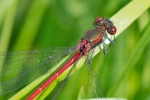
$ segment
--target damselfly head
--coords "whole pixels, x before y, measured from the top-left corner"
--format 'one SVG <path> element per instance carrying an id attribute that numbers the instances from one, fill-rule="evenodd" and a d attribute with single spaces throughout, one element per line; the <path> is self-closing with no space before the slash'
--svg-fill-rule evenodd
<path id="1" fill-rule="evenodd" d="M 109 19 L 106 19 L 101 17 L 97 17 L 95 20 L 95 23 L 93 23 L 97 26 L 103 27 L 106 31 L 107 29 L 107 31 L 110 35 L 114 35 L 115 34 L 117 30 L 115 26 L 113 24 Z"/>

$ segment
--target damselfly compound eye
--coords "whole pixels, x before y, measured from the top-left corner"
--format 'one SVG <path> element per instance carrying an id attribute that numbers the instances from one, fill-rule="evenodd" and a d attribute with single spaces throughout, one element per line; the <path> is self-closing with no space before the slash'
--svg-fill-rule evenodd
<path id="1" fill-rule="evenodd" d="M 101 26 L 99 25 L 103 25 L 103 18 L 101 17 L 97 17 L 95 20 L 95 24 Z"/>
<path id="2" fill-rule="evenodd" d="M 112 26 L 110 30 L 107 30 L 109 34 L 114 35 L 115 34 L 117 30 L 115 26 Z"/>

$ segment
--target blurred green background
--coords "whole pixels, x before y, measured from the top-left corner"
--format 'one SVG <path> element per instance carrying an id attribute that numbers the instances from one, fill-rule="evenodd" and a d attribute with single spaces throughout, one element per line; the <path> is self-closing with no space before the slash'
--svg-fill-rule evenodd
<path id="1" fill-rule="evenodd" d="M 131 1 L 129 0 L 66 0 L 0 0 L 0 51 L 3 52 L 12 51 L 31 50 L 54 47 L 64 47 L 75 46 L 78 42 L 81 37 L 89 30 L 94 28 L 93 24 L 94 20 L 97 16 L 102 16 L 106 18 L 109 18 Z M 150 43 L 143 43 L 144 46 L 142 48 L 138 46 L 140 39 L 141 39 L 145 29 L 148 27 L 150 19 L 150 9 L 145 12 L 133 23 L 119 36 L 116 39 L 115 45 L 113 45 L 106 56 L 103 55 L 103 52 L 101 52 L 93 58 L 93 62 L 92 63 L 99 77 L 104 95 L 109 98 L 126 98 L 129 100 L 150 100 L 150 67 L 149 63 L 150 59 Z M 80 89 L 83 84 L 87 84 L 87 71 L 85 66 L 75 72 L 69 79 L 58 97 L 58 100 L 76 100 Z M 14 92 L 8 95 L 1 96 L 1 99 L 5 99 L 11 96 L 18 91 L 14 91 Z M 123 75 L 121 80 L 117 80 L 121 72 Z M 54 93 L 51 93 L 46 99 L 48 100 L 52 97 Z M 132 53 L 135 53 L 136 56 L 133 56 Z M 114 24 L 117 23 L 112 21 Z M 121 71 L 124 70 L 124 73 Z"/>

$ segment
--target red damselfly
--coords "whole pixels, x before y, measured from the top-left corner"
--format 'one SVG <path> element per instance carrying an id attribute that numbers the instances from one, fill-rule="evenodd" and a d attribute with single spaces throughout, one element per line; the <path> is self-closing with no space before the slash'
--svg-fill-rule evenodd
<path id="1" fill-rule="evenodd" d="M 97 17 L 94 23 L 95 29 L 91 30 L 88 31 L 80 40 L 80 41 L 77 46 L 68 48 L 61 48 L 45 49 L 29 51 L 14 52 L 0 53 L 0 77 L 9 77 L 9 79 L 7 80 L 0 80 L 0 95 L 3 95 L 15 90 L 31 82 L 48 71 L 49 70 L 60 61 L 65 57 L 68 55 L 70 55 L 74 52 L 76 53 L 57 71 L 45 82 L 26 99 L 31 100 L 33 99 L 38 95 L 55 80 L 59 76 L 67 69 L 72 65 L 72 66 L 69 72 L 64 80 L 60 86 L 60 87 L 54 96 L 53 99 L 57 99 L 56 98 L 67 80 L 79 59 L 83 56 L 86 56 L 86 65 L 88 70 L 89 78 L 89 83 L 88 96 L 89 98 L 94 97 L 100 97 L 104 98 L 103 94 L 101 90 L 99 81 L 95 71 L 90 62 L 91 62 L 93 55 L 95 47 L 99 46 L 102 43 L 103 47 L 104 54 L 107 54 L 108 49 L 106 49 L 106 45 L 105 40 L 109 40 L 111 44 L 114 44 L 114 42 L 109 36 L 109 35 L 113 36 L 116 32 L 116 28 L 110 20 L 101 17 Z M 26 77 L 31 76 L 30 80 Z"/>

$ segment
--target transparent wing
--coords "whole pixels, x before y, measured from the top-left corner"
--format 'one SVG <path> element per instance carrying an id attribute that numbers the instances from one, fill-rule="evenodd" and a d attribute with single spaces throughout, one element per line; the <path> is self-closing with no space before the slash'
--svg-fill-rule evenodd
<path id="1" fill-rule="evenodd" d="M 75 47 L 65 48 L 60 47 L 56 48 L 50 49 L 51 48 L 38 50 L 29 51 L 11 52 L 4 53 L 0 53 L 0 95 L 3 95 L 10 92 L 15 90 L 31 82 L 48 71 L 49 70 L 56 64 L 60 61 L 66 56 L 70 54 L 74 51 L 75 51 Z"/>
<path id="2" fill-rule="evenodd" d="M 91 64 L 87 64 L 88 74 L 89 79 L 88 86 L 88 98 L 102 98 L 100 99 L 105 100 L 105 98 L 102 91 L 100 84 L 100 82 L 96 73 L 94 69 Z"/>
<path id="3" fill-rule="evenodd" d="M 100 82 L 98 76 L 93 67 L 91 64 L 92 56 L 93 58 L 94 48 L 89 56 L 88 54 L 86 61 L 86 65 L 88 72 L 88 98 L 101 98 L 101 100 L 106 100 L 103 94 L 102 89 L 100 85 Z"/>

